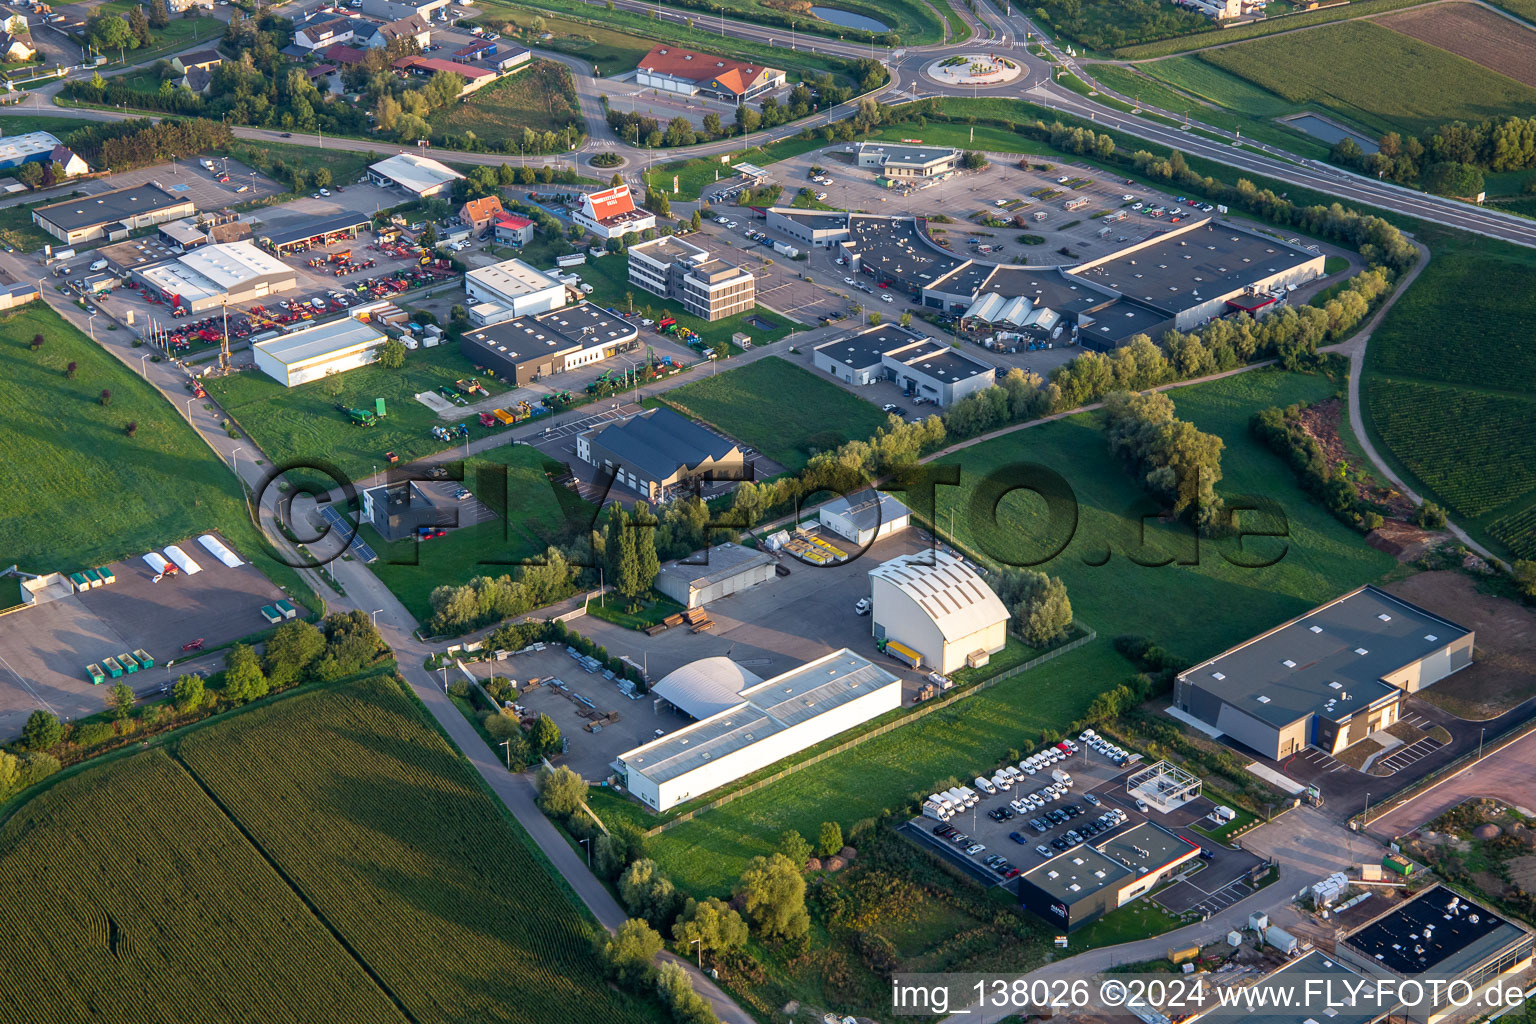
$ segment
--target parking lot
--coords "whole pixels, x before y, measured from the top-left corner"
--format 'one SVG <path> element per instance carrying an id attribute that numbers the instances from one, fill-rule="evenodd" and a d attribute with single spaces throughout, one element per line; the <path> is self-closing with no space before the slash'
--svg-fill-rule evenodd
<path id="1" fill-rule="evenodd" d="M 653 739 L 657 728 L 676 728 L 676 715 L 658 711 L 654 698 L 630 699 L 600 672 L 590 673 L 561 646 L 549 644 L 543 651 L 514 654 L 504 660 L 467 663 L 467 668 L 474 677 L 483 682 L 495 675 L 517 680 L 520 692 L 514 701 L 532 715 L 548 714 L 569 742 L 569 750 L 557 760 L 595 784 L 611 774 L 610 764 L 622 753 Z M 588 709 L 575 695 L 591 700 L 599 711 L 618 711 L 620 720 L 591 733 L 584 728 L 589 720 L 579 713 Z M 531 689 L 526 688 L 530 678 L 546 681 Z M 448 673 L 449 682 L 460 675 L 454 667 Z M 556 678 L 567 685 L 562 688 L 547 682 Z"/>
<path id="2" fill-rule="evenodd" d="M 817 568 L 786 556 L 791 575 L 773 578 L 744 592 L 708 604 L 707 610 L 715 625 L 711 631 L 694 634 L 683 628 L 673 628 L 653 637 L 587 615 L 572 626 L 616 655 L 626 655 L 643 666 L 653 681 L 692 661 L 713 656 L 726 656 L 765 679 L 845 646 L 903 678 L 903 704 L 911 705 L 923 676 L 875 650 L 869 617 L 856 614 L 854 604 L 871 593 L 867 571 L 880 562 L 927 547 L 917 530 L 906 530 L 876 542 L 863 555 L 843 564 Z M 674 727 L 687 721 L 680 715 L 674 715 Z"/>
<path id="3" fill-rule="evenodd" d="M 216 211 L 283 193 L 287 188 L 249 166 L 222 156 L 212 157 L 218 170 L 231 179 L 223 184 L 196 162 L 202 157 L 195 156 L 128 171 L 114 173 L 107 177 L 81 182 L 78 187 L 83 194 L 92 195 L 153 182 L 172 194 L 190 199 L 198 210 Z"/>
<path id="4" fill-rule="evenodd" d="M 1188 828 L 1212 812 L 1212 802 L 1202 796 L 1168 813 L 1149 807 L 1143 811 L 1125 791 L 1126 775 L 1139 765 L 1119 766 L 1082 743 L 1079 752 L 1025 778 L 1011 790 L 986 796 L 972 780 L 960 780 L 979 794 L 981 801 L 948 821 L 969 839 L 962 845 L 934 833 L 940 822 L 925 816 L 913 819 L 904 829 L 911 838 L 984 884 L 1006 886 L 1016 892 L 1008 866 L 1024 872 L 1073 847 L 1065 834 L 1074 830 L 1093 846 L 1142 821 L 1153 821 L 1207 851 L 1206 856 L 1183 871 L 1191 876 L 1159 891 L 1152 898 L 1171 911 L 1213 911 L 1241 899 L 1253 891 L 1246 880 L 1263 859 L 1245 851 L 1226 847 Z M 1053 781 L 1052 770 L 1065 770 L 1073 781 L 1063 794 L 1054 798 L 1044 791 Z M 1021 812 L 1012 802 L 1033 795 L 1044 800 L 1042 805 Z M 1120 820 L 1092 835 L 1085 835 L 1107 812 Z M 986 857 L 1005 857 L 1009 864 L 998 868 L 985 864 Z M 970 843 L 980 843 L 985 849 L 967 855 Z M 989 816 L 989 812 L 1009 815 L 1001 821 Z"/>
<path id="5" fill-rule="evenodd" d="M 178 541 L 168 538 L 166 544 L 178 543 L 203 570 L 195 575 L 167 576 L 156 583 L 148 564 L 136 557 L 110 566 L 117 578 L 114 583 L 0 617 L 0 738 L 17 735 L 30 712 L 42 706 L 66 720 L 103 710 L 109 684 L 124 681 L 140 694 L 159 693 L 187 668 L 168 664 L 181 658 L 184 644 L 201 639 L 209 649 L 265 629 L 269 625 L 259 609 L 287 596 L 249 564 L 230 569 L 207 553 L 194 537 Z M 110 656 L 142 649 L 155 659 L 155 667 L 95 686 L 89 681 L 85 667 Z M 220 668 L 223 660 L 214 653 L 192 663 Z"/>

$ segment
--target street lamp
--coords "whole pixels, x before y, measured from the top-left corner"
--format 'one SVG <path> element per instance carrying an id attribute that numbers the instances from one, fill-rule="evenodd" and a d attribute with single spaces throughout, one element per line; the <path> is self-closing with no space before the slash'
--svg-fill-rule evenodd
<path id="1" fill-rule="evenodd" d="M 690 944 L 697 947 L 696 953 L 700 970 L 702 970 L 702 940 L 697 938 L 690 940 Z"/>
<path id="2" fill-rule="evenodd" d="M 147 381 L 147 373 L 146 360 L 154 353 L 146 353 L 141 356 L 141 374 Z"/>
<path id="3" fill-rule="evenodd" d="M 94 342 L 94 333 L 93 322 L 98 314 L 93 312 L 88 315 L 88 329 L 92 341 Z"/>
<path id="4" fill-rule="evenodd" d="M 186 401 L 186 418 L 188 419 L 189 425 L 192 423 L 190 412 L 190 406 L 196 399 L 195 395 Z"/>
<path id="5" fill-rule="evenodd" d="M 235 449 L 231 454 L 231 462 L 232 472 L 235 471 L 237 463 L 237 459 L 239 452 L 243 450 L 243 445 Z"/>
<path id="6" fill-rule="evenodd" d="M 587 858 L 587 865 L 590 871 L 591 867 L 591 840 L 585 838 L 578 841 L 586 846 Z"/>
<path id="7" fill-rule="evenodd" d="M 510 758 L 510 738 L 499 745 L 503 746 L 506 750 L 506 760 L 507 770 L 511 771 Z"/>
<path id="8" fill-rule="evenodd" d="M 385 609 L 380 609 L 376 609 L 370 612 L 372 623 L 376 630 L 376 617 L 378 613 Z"/>

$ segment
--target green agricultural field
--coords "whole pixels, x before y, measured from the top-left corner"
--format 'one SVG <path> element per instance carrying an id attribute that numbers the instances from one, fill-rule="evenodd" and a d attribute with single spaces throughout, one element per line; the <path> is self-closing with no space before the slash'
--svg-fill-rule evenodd
<path id="1" fill-rule="evenodd" d="M 1182 56 L 1136 65 L 1138 70 L 1177 89 L 1219 106 L 1255 117 L 1272 118 L 1295 112 L 1297 106 L 1239 77 L 1230 74 L 1196 56 Z"/>
<path id="2" fill-rule="evenodd" d="M 216 528 L 229 538 L 241 554 L 296 596 L 310 593 L 293 570 L 280 563 L 250 521 L 235 477 L 184 421 L 180 414 L 143 380 L 43 304 L 34 303 L 0 317 L 0 457 L 9 484 L 0 500 L 5 562 L 38 573 L 106 563 Z M 46 339 L 40 351 L 30 351 L 30 341 L 39 333 Z M 110 406 L 100 404 L 103 390 L 111 391 Z M 133 438 L 125 435 L 128 423 L 138 424 Z M 66 375 L 71 362 L 77 367 L 74 380 Z"/>
<path id="3" fill-rule="evenodd" d="M 1495 5 L 1531 22 L 1536 23 L 1536 0 L 1494 0 Z"/>
<path id="4" fill-rule="evenodd" d="M 1536 90 L 1430 45 L 1365 21 L 1359 20 L 1203 52 L 1201 58 L 1297 104 L 1315 104 L 1380 134 L 1390 131 L 1421 135 L 1452 119 L 1474 122 L 1521 112 L 1536 106 Z M 1402 68 L 1414 68 L 1412 75 L 1401 74 Z M 1456 82 L 1454 90 L 1443 87 L 1446 82 Z M 1370 60 L 1359 60 L 1360 54 L 1371 54 Z"/>
<path id="5" fill-rule="evenodd" d="M 1536 500 L 1536 450 L 1528 424 L 1536 419 L 1536 352 L 1509 341 L 1527 333 L 1522 309 L 1536 298 L 1536 255 L 1525 248 L 1434 230 L 1424 236 L 1434 256 L 1376 330 L 1368 348 L 1362 386 L 1367 428 L 1376 445 L 1415 486 L 1447 507 L 1474 536 L 1513 552 L 1536 553 L 1536 536 L 1530 529 L 1529 513 Z"/>
<path id="6" fill-rule="evenodd" d="M 19 806 L 0 832 L 0 947 L 30 963 L 0 987 L 0 1019 L 30 1021 L 45 1004 L 48 1020 L 312 1021 L 421 1022 L 477 1021 L 542 1024 L 578 1005 L 594 1019 L 632 1024 L 657 1021 L 657 1009 L 615 993 L 603 980 L 591 946 L 595 927 L 462 757 L 429 723 L 418 701 L 388 675 L 311 689 L 212 722 L 166 747 L 115 759 L 70 775 Z"/>
<path id="7" fill-rule="evenodd" d="M 1270 17 L 1249 23 L 1120 48 L 1113 53 L 1117 58 L 1142 60 L 1199 50 L 1224 44 L 1263 37 L 1295 30 L 1404 9 L 1422 4 L 1429 0 L 1357 0 L 1346 5 L 1337 5 L 1316 10 L 1281 15 L 1273 10 Z"/>
<path id="8" fill-rule="evenodd" d="M 1247 420 L 1259 408 L 1325 398 L 1334 392 L 1326 378 L 1259 370 L 1171 392 L 1181 416 L 1224 439 L 1222 494 L 1263 496 L 1277 503 L 1288 525 L 1284 539 L 1251 538 L 1243 546 L 1249 554 L 1279 561 L 1266 568 L 1239 568 L 1222 559 L 1222 545 L 1206 541 L 1198 552 L 1198 564 L 1145 567 L 1129 561 L 1134 520 L 1126 512 L 1140 508 L 1144 496 L 1130 475 L 1108 453 L 1098 414 L 1081 414 L 978 444 L 942 461 L 961 466 L 960 487 L 939 489 L 938 521 L 947 523 L 952 508 L 959 543 L 977 551 L 979 532 L 1029 538 L 1043 517 L 1030 500 L 1006 496 L 999 507 L 1000 527 L 972 522 L 968 507 L 977 479 L 1012 463 L 1039 462 L 1060 474 L 1072 486 L 1079 507 L 1076 531 L 1063 553 L 1040 568 L 1065 579 L 1078 620 L 1098 631 L 1098 640 L 1011 680 L 666 831 L 653 843 L 658 857 L 682 889 L 723 892 L 751 856 L 769 850 L 785 827 L 813 835 L 822 820 L 835 819 L 845 825 L 872 816 L 951 775 L 973 774 L 976 764 L 993 763 L 1009 749 L 1029 745 L 1042 729 L 1060 729 L 1081 715 L 1091 700 L 1132 671 L 1108 643 L 1118 633 L 1151 637 L 1188 662 L 1201 659 L 1391 570 L 1393 559 L 1371 548 L 1298 489 L 1289 466 L 1250 438 Z M 1149 529 L 1150 543 L 1190 559 L 1191 545 Z M 1276 525 L 1244 517 L 1249 530 Z M 1144 562 L 1155 550 L 1137 551 Z"/>
<path id="9" fill-rule="evenodd" d="M 716 426 L 790 470 L 801 469 L 814 451 L 834 449 L 848 438 L 867 439 L 886 421 L 886 414 L 872 404 L 805 369 L 775 356 L 706 377 L 664 393 L 661 400 L 682 412 Z"/>
<path id="10" fill-rule="evenodd" d="M 435 586 L 466 583 L 472 576 L 516 573 L 515 565 L 542 556 L 547 548 L 592 525 L 597 509 L 569 490 L 554 486 L 548 474 L 562 475 L 565 468 L 530 446 L 509 444 L 472 456 L 463 467 L 464 486 L 505 519 L 464 526 L 427 542 L 404 541 L 387 544 L 369 526 L 362 527 L 362 536 L 379 556 L 371 569 L 420 622 L 431 616 L 429 597 Z"/>
<path id="11" fill-rule="evenodd" d="M 549 60 L 536 60 L 515 74 L 469 96 L 466 102 L 453 105 L 431 116 L 430 123 L 435 131 L 463 134 L 469 132 L 486 144 L 499 149 L 510 143 L 514 150 L 525 128 L 539 133 L 562 130 L 581 118 L 570 73 L 563 65 Z"/>
<path id="12" fill-rule="evenodd" d="M 600 305 L 628 312 L 633 298 L 633 309 L 652 319 L 661 319 L 660 314 L 673 316 L 684 326 L 698 333 L 710 347 L 718 343 L 729 343 L 734 333 L 743 332 L 750 336 L 754 345 L 766 345 L 797 331 L 800 327 L 782 315 L 757 307 L 751 314 L 740 314 L 714 321 L 707 321 L 685 312 L 680 303 L 640 291 L 629 284 L 627 256 L 609 255 L 590 260 L 580 271 L 584 283 L 593 286 L 588 299 Z M 775 326 L 767 331 L 747 322 L 749 317 L 760 317 Z M 752 257 L 744 253 L 738 262 L 752 270 Z M 646 328 L 642 328 L 641 342 L 648 340 Z"/>
<path id="13" fill-rule="evenodd" d="M 601 75 L 606 69 L 614 73 L 635 67 L 651 48 L 652 42 L 640 37 L 552 16 L 530 9 L 494 3 L 478 5 L 489 15 L 483 22 L 497 25 L 498 30 L 510 24 L 517 30 L 527 30 L 536 17 L 553 38 L 540 42 L 542 47 L 590 61 Z"/>
<path id="14" fill-rule="evenodd" d="M 384 466 L 383 453 L 393 450 L 404 464 L 451 447 L 431 436 L 431 427 L 446 423 L 413 395 L 477 375 L 472 364 L 459 354 L 456 344 L 446 343 L 437 347 L 409 352 L 404 369 L 395 372 L 371 365 L 288 389 L 259 371 L 252 370 L 204 382 L 209 394 L 253 438 L 276 467 L 324 459 L 353 479 L 365 478 Z M 386 400 L 386 417 L 373 428 L 353 426 L 335 405 L 372 409 L 380 396 Z M 501 389 L 493 379 L 479 374 L 482 383 L 494 393 Z M 478 437 L 488 431 L 470 419 L 471 437 Z"/>

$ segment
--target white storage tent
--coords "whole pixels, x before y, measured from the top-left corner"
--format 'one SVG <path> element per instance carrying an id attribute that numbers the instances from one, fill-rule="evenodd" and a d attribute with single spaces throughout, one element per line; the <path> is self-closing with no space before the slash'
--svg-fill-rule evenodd
<path id="1" fill-rule="evenodd" d="M 227 567 L 235 568 L 245 564 L 235 553 L 218 538 L 210 534 L 205 534 L 198 538 L 199 542 L 206 550 Z"/>
<path id="2" fill-rule="evenodd" d="M 202 571 L 200 565 L 193 560 L 178 545 L 172 545 L 163 550 L 165 554 L 184 574 L 191 575 Z"/>
<path id="3" fill-rule="evenodd" d="M 156 575 L 163 575 L 170 567 L 170 563 L 158 553 L 153 551 L 142 556 L 144 560 Z"/>

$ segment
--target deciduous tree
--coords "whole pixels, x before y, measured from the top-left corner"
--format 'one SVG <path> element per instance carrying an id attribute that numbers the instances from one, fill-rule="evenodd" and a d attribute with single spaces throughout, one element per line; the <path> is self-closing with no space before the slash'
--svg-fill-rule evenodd
<path id="1" fill-rule="evenodd" d="M 51 749 L 61 741 L 63 728 L 57 717 L 48 711 L 37 709 L 30 714 L 23 728 L 22 740 L 29 751 L 46 751 Z"/>
<path id="2" fill-rule="evenodd" d="M 809 918 L 805 903 L 805 881 L 801 869 L 781 854 L 776 853 L 769 857 L 756 856 L 742 875 L 737 891 L 749 919 L 761 935 L 768 938 L 796 939 L 809 932 Z"/>
<path id="3" fill-rule="evenodd" d="M 172 689 L 172 698 L 179 712 L 186 714 L 194 711 L 202 705 L 205 693 L 204 680 L 199 676 L 188 673 L 179 676 Z"/>

